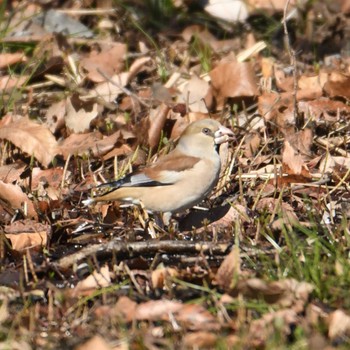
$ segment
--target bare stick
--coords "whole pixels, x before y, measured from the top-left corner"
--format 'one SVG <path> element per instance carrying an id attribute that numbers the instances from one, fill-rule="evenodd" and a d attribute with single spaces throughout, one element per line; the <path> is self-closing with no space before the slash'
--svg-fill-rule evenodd
<path id="1" fill-rule="evenodd" d="M 114 255 L 118 257 L 128 257 L 133 258 L 142 255 L 150 256 L 157 253 L 180 254 L 197 254 L 201 252 L 206 254 L 219 255 L 225 255 L 232 244 L 226 242 L 222 243 L 202 242 L 192 242 L 167 240 L 161 241 L 149 240 L 151 241 L 133 242 L 127 242 L 113 241 L 102 244 L 96 244 L 82 249 L 78 252 L 74 253 L 59 260 L 56 266 L 59 268 L 66 269 L 82 260 L 95 255 L 102 258 L 109 258 Z"/>
<path id="2" fill-rule="evenodd" d="M 290 63 L 293 68 L 293 92 L 294 116 L 298 130 L 300 124 L 298 120 L 299 119 L 299 115 L 297 99 L 298 81 L 297 63 L 296 62 L 295 51 L 292 49 L 290 41 L 288 29 L 287 24 L 288 19 L 287 17 L 288 13 L 287 13 L 290 1 L 291 0 L 287 0 L 285 4 L 283 16 L 283 23 L 285 38 L 285 43 L 289 57 L 290 57 Z"/>

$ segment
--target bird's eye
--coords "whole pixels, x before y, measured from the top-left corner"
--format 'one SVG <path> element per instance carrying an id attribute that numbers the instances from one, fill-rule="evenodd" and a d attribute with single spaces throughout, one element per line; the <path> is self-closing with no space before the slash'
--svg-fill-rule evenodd
<path id="1" fill-rule="evenodd" d="M 204 128 L 203 127 L 202 132 L 206 135 L 210 134 L 210 129 L 206 128 Z"/>

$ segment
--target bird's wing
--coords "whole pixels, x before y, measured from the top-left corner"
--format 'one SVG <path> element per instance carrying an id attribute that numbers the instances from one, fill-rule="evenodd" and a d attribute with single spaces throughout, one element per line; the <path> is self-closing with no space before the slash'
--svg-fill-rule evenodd
<path id="1" fill-rule="evenodd" d="M 113 181 L 102 184 L 96 187 L 99 188 L 107 188 L 107 187 L 112 191 L 113 191 L 121 187 L 145 187 L 158 186 L 167 185 L 167 183 L 163 183 L 152 179 L 149 177 L 143 172 L 133 172 L 118 180 Z M 106 194 L 109 192 L 105 193 Z"/>
<path id="2" fill-rule="evenodd" d="M 181 180 L 187 176 L 191 176 L 190 174 L 194 167 L 201 159 L 197 157 L 188 156 L 181 153 L 175 150 L 168 155 L 164 157 L 157 162 L 153 165 L 149 167 L 144 170 L 144 174 L 148 177 L 155 181 L 160 182 L 166 184 L 173 184 Z"/>
<path id="3" fill-rule="evenodd" d="M 131 173 L 118 180 L 99 185 L 98 188 L 108 188 L 108 191 L 113 191 L 121 187 L 144 187 L 165 186 L 173 184 L 182 179 L 183 177 L 188 175 L 184 173 L 191 170 L 200 159 L 196 157 L 183 156 L 183 155 L 175 153 L 165 157 L 153 165 L 142 170 Z"/>

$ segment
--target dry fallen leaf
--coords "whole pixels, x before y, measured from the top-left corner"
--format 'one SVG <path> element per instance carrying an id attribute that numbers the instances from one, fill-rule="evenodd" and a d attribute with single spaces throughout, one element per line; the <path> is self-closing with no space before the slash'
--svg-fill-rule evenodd
<path id="1" fill-rule="evenodd" d="M 21 175 L 25 169 L 27 165 L 20 160 L 7 165 L 0 166 L 0 180 L 4 182 L 5 183 L 12 183 L 19 180 Z"/>
<path id="2" fill-rule="evenodd" d="M 11 75 L 7 75 L 0 77 L 0 91 L 4 91 L 13 89 L 14 88 L 19 88 L 26 83 L 26 81 L 30 78 L 27 76 L 23 75 L 19 76 Z"/>
<path id="3" fill-rule="evenodd" d="M 261 137 L 260 136 L 257 132 L 253 132 L 246 135 L 248 136 L 245 137 L 244 154 L 246 158 L 253 158 L 258 150 L 262 141 Z"/>
<path id="4" fill-rule="evenodd" d="M 187 305 L 176 301 L 164 300 L 157 300 L 143 303 L 137 306 L 135 316 L 137 320 L 151 320 L 155 321 L 160 320 L 166 320 L 168 321 L 174 318 L 184 327 L 192 330 L 214 330 L 219 328 L 219 325 L 213 315 L 209 313 L 206 309 L 199 305 Z"/>
<path id="5" fill-rule="evenodd" d="M 60 101 L 52 104 L 51 105 L 47 110 L 46 113 L 46 124 L 51 132 L 54 133 L 58 132 L 58 131 L 64 127 L 65 123 L 64 116 L 65 118 L 66 112 L 66 107 L 67 101 L 68 100 L 64 99 Z"/>
<path id="6" fill-rule="evenodd" d="M 171 279 L 172 277 L 176 277 L 178 274 L 177 270 L 173 268 L 163 267 L 159 268 L 155 269 L 157 270 L 152 271 L 151 277 L 152 283 L 153 288 L 165 288 L 167 285 L 167 280 Z"/>
<path id="7" fill-rule="evenodd" d="M 328 81 L 324 84 L 324 89 L 329 96 L 332 97 L 340 96 L 344 97 L 348 99 L 350 98 L 350 93 L 349 89 L 350 83 L 350 76 L 344 74 L 340 72 L 332 72 L 329 77 Z"/>
<path id="8" fill-rule="evenodd" d="M 199 41 L 201 45 L 205 46 L 209 46 L 214 52 L 219 52 L 232 50 L 235 48 L 239 48 L 240 41 L 237 39 L 218 40 L 216 36 L 209 32 L 209 30 L 205 26 L 194 24 L 195 25 L 190 25 L 185 28 L 181 34 L 183 39 L 188 43 L 192 40 Z"/>
<path id="9" fill-rule="evenodd" d="M 291 99 L 287 99 L 282 97 L 284 95 L 273 92 L 269 93 L 264 93 L 258 97 L 258 108 L 259 112 L 263 117 L 264 119 L 268 121 L 273 120 L 276 118 L 278 111 L 279 107 L 284 104 L 288 105 L 291 103 Z"/>
<path id="10" fill-rule="evenodd" d="M 25 61 L 26 58 L 23 52 L 15 52 L 13 53 L 1 53 L 0 56 L 0 69 L 2 69 L 19 62 Z"/>
<path id="11" fill-rule="evenodd" d="M 248 0 L 247 4 L 251 9 L 251 13 L 253 9 L 254 10 L 261 12 L 262 11 L 267 11 L 272 14 L 278 12 L 283 11 L 285 6 L 285 1 L 283 0 Z M 289 10 L 296 6 L 297 1 L 295 0 L 291 0 L 289 3 Z"/>
<path id="12" fill-rule="evenodd" d="M 122 136 L 122 132 L 118 131 L 113 134 L 109 136 L 105 137 L 98 131 L 90 133 L 84 134 L 72 134 L 61 142 L 58 149 L 60 154 L 62 154 L 65 159 L 70 155 L 77 155 L 81 156 L 92 153 L 96 156 L 101 156 L 113 149 L 116 143 Z"/>
<path id="13" fill-rule="evenodd" d="M 107 343 L 105 339 L 98 335 L 96 335 L 92 337 L 92 338 L 78 346 L 74 347 L 74 350 L 113 350 L 114 348 Z"/>
<path id="14" fill-rule="evenodd" d="M 197 330 L 214 331 L 220 329 L 220 325 L 215 317 L 206 309 L 203 306 L 194 304 L 184 304 L 183 307 L 176 311 L 175 315 L 175 319 L 184 327 L 191 330 Z"/>
<path id="15" fill-rule="evenodd" d="M 209 0 L 203 9 L 207 12 L 212 16 L 220 19 L 225 21 L 233 23 L 238 21 L 243 22 L 247 19 L 248 15 L 248 9 L 245 1 L 239 0 Z"/>
<path id="16" fill-rule="evenodd" d="M 317 121 L 322 117 L 323 117 L 328 121 L 334 122 L 340 119 L 342 115 L 350 115 L 350 106 L 346 105 L 344 102 L 330 99 L 322 97 L 315 100 L 307 101 L 300 101 L 298 104 L 299 112 L 309 116 L 312 120 Z"/>
<path id="17" fill-rule="evenodd" d="M 131 322 L 135 319 L 136 315 L 137 303 L 133 301 L 129 298 L 125 296 L 121 296 L 118 300 L 114 308 L 113 309 L 113 314 L 114 314 L 125 322 Z"/>
<path id="18" fill-rule="evenodd" d="M 182 308 L 183 304 L 180 302 L 168 300 L 157 300 L 153 301 L 149 301 L 138 305 L 136 309 L 135 318 L 138 320 L 169 320 L 169 313 L 173 314 Z"/>
<path id="19" fill-rule="evenodd" d="M 170 109 L 166 104 L 162 103 L 156 109 L 152 109 L 147 120 L 144 122 L 148 124 L 148 144 L 151 149 L 158 147 L 161 136 L 162 131 L 166 122 L 168 113 Z"/>
<path id="20" fill-rule="evenodd" d="M 236 288 L 229 293 L 235 296 L 238 292 L 249 298 L 264 298 L 265 301 L 269 303 L 277 304 L 283 307 L 291 307 L 296 308 L 298 312 L 303 308 L 307 301 L 309 296 L 313 289 L 312 285 L 306 282 L 300 281 L 293 279 L 287 279 L 271 282 L 267 282 L 258 278 L 250 278 L 250 279 L 238 281 Z"/>
<path id="21" fill-rule="evenodd" d="M 208 93 L 209 89 L 209 83 L 206 81 L 194 75 L 184 86 L 180 96 L 178 98 L 178 102 L 186 104 L 191 112 L 196 112 L 207 113 L 209 108 L 211 108 L 210 104 L 206 103 L 205 99 Z"/>
<path id="22" fill-rule="evenodd" d="M 31 120 L 29 118 L 23 117 L 18 120 L 0 127 L 0 139 L 5 139 L 9 141 L 26 153 L 33 156 L 41 163 L 45 166 L 48 166 L 52 161 L 58 152 L 56 139 L 46 127 Z"/>
<path id="23" fill-rule="evenodd" d="M 262 198 L 258 201 L 256 206 L 256 210 L 261 211 L 268 211 L 266 212 L 277 214 L 278 217 L 271 223 L 274 230 L 280 230 L 284 226 L 288 227 L 297 225 L 299 223 L 298 218 L 293 208 L 290 204 L 271 197 Z M 277 205 L 277 210 L 275 209 Z"/>
<path id="24" fill-rule="evenodd" d="M 350 11 L 350 1 L 346 0 L 340 2 L 341 6 L 341 8 L 340 12 L 345 15 L 349 15 Z M 350 74 L 350 71 L 349 72 Z"/>
<path id="25" fill-rule="evenodd" d="M 240 252 L 238 246 L 234 245 L 230 253 L 226 256 L 224 260 L 221 264 L 216 274 L 215 279 L 218 284 L 219 285 L 226 290 L 234 288 L 235 284 L 240 276 L 241 269 L 240 266 L 241 262 L 240 257 Z"/>
<path id="26" fill-rule="evenodd" d="M 263 317 L 252 321 L 249 328 L 249 336 L 248 340 L 249 344 L 249 348 L 264 348 L 266 344 L 265 343 L 276 331 L 276 324 L 279 324 L 278 329 L 280 332 L 280 336 L 286 337 L 292 334 L 293 329 L 298 323 L 298 316 L 296 312 L 290 309 L 283 310 L 274 311 L 263 315 Z"/>
<path id="27" fill-rule="evenodd" d="M 323 157 L 320 163 L 319 168 L 322 173 L 327 173 L 331 174 L 337 166 L 343 168 L 347 171 L 350 167 L 350 158 L 346 157 L 338 156 L 332 156 L 328 154 L 324 157 Z"/>
<path id="28" fill-rule="evenodd" d="M 22 190 L 19 185 L 7 184 L 3 183 L 5 182 L 0 181 L 0 198 L 12 208 L 21 209 L 27 216 L 31 218 L 38 219 L 36 211 L 32 202 L 28 197 Z"/>
<path id="29" fill-rule="evenodd" d="M 25 220 L 21 221 L 17 221 L 9 225 L 5 226 L 5 236 L 11 241 L 12 249 L 18 251 L 22 251 L 28 248 L 31 248 L 39 246 L 46 246 L 48 239 L 48 234 L 50 233 L 50 229 L 49 225 L 40 223 L 30 220 Z"/>
<path id="30" fill-rule="evenodd" d="M 116 74 L 111 77 L 109 81 L 101 83 L 91 92 L 91 96 L 94 97 L 98 96 L 102 98 L 108 102 L 114 102 L 119 95 L 125 91 L 125 87 L 142 69 L 150 60 L 150 57 L 141 57 L 143 58 L 136 59 L 130 67 L 129 71 Z"/>
<path id="31" fill-rule="evenodd" d="M 83 102 L 76 93 L 71 97 L 67 98 L 66 106 L 66 110 L 65 123 L 69 131 L 75 133 L 83 133 L 88 131 L 90 127 L 90 122 L 98 116 L 98 104 L 91 102 Z"/>
<path id="32" fill-rule="evenodd" d="M 120 73 L 124 65 L 124 61 L 127 50 L 127 46 L 123 43 L 112 42 L 107 45 L 101 45 L 100 51 L 93 51 L 86 57 L 82 59 L 80 63 L 80 67 L 86 71 L 88 79 L 92 81 L 97 83 L 104 82 L 115 74 Z"/>
<path id="33" fill-rule="evenodd" d="M 106 287 L 110 285 L 111 283 L 110 271 L 107 265 L 101 267 L 99 271 L 95 270 L 94 272 L 83 280 L 78 282 L 78 284 L 77 284 L 72 292 L 72 296 L 74 297 L 79 296 L 83 294 L 90 293 L 94 291 L 98 288 Z"/>
<path id="34" fill-rule="evenodd" d="M 216 340 L 217 342 L 218 337 L 215 333 L 202 331 L 197 331 L 199 332 L 186 333 L 183 339 L 183 344 L 185 348 L 192 349 L 196 349 L 215 348 Z"/>
<path id="35" fill-rule="evenodd" d="M 194 227 L 198 233 L 208 230 L 211 231 L 215 226 L 215 229 L 224 229 L 228 227 L 232 227 L 233 223 L 238 220 L 246 221 L 246 208 L 238 204 L 232 207 L 229 203 L 225 205 L 219 206 L 214 207 L 207 211 L 199 210 L 193 210 L 187 215 L 181 218 L 179 222 L 179 227 L 180 231 L 191 231 Z"/>
<path id="36" fill-rule="evenodd" d="M 216 101 L 219 109 L 223 108 L 224 101 L 228 98 L 233 98 L 254 97 L 258 95 L 257 85 L 254 72 L 250 63 L 244 62 L 232 62 L 220 64 L 210 72 L 211 84 Z"/>
<path id="37" fill-rule="evenodd" d="M 279 91 L 288 92 L 292 91 L 294 86 L 294 81 L 292 76 L 290 75 L 286 75 L 286 74 L 283 68 L 276 64 L 274 66 L 274 75 L 277 88 L 278 86 Z"/>
<path id="38" fill-rule="evenodd" d="M 306 161 L 310 160 L 312 155 L 311 148 L 313 144 L 313 131 L 309 128 L 305 128 L 301 130 L 289 135 L 286 135 L 286 138 L 290 144 L 300 155 L 304 161 Z"/>
<path id="39" fill-rule="evenodd" d="M 64 172 L 62 167 L 57 167 L 43 170 L 37 167 L 35 167 L 32 171 L 32 178 L 31 182 L 32 190 L 36 190 L 38 189 L 40 184 L 44 186 L 49 186 L 54 188 L 57 189 L 61 186 L 62 181 L 63 173 Z"/>
<path id="40" fill-rule="evenodd" d="M 298 78 L 298 88 L 301 90 L 309 89 L 312 90 L 312 89 L 317 91 L 321 93 L 322 96 L 322 91 L 323 87 L 327 80 L 328 74 L 325 72 L 321 72 L 317 75 L 307 76 L 303 75 Z"/>
<path id="41" fill-rule="evenodd" d="M 328 336 L 333 340 L 339 337 L 342 337 L 350 334 L 350 316 L 347 314 L 342 310 L 337 310 L 333 312 L 328 316 Z"/>
<path id="42" fill-rule="evenodd" d="M 302 155 L 293 147 L 289 141 L 285 140 L 284 144 L 284 148 L 282 158 L 283 165 L 287 167 L 286 169 L 289 169 L 288 173 L 292 175 L 299 175 L 303 174 L 305 176 L 309 175 L 309 171 L 305 162 Z"/>

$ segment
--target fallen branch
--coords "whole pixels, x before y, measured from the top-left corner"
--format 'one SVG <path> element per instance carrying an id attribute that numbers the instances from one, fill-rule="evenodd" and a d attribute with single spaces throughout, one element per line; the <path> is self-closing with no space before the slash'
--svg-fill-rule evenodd
<path id="1" fill-rule="evenodd" d="M 233 244 L 225 242 L 211 243 L 213 242 L 198 242 L 176 241 L 172 240 L 158 241 L 150 240 L 152 241 L 132 242 L 127 242 L 113 241 L 106 243 L 93 245 L 82 249 L 78 252 L 62 258 L 57 263 L 57 268 L 66 269 L 75 264 L 89 257 L 96 255 L 97 258 L 108 258 L 112 256 L 127 258 L 133 258 L 137 256 L 151 256 L 157 253 L 176 254 L 196 254 L 201 253 L 213 255 L 225 255 Z"/>

